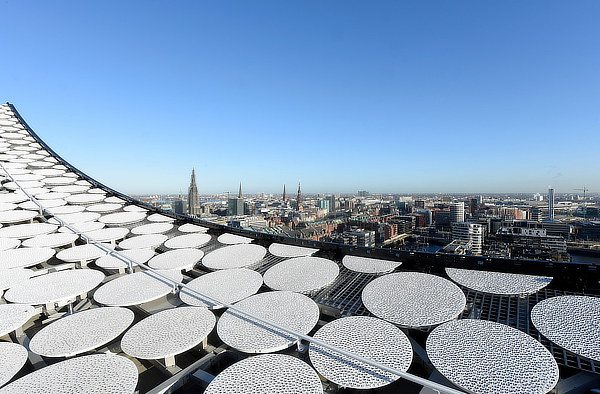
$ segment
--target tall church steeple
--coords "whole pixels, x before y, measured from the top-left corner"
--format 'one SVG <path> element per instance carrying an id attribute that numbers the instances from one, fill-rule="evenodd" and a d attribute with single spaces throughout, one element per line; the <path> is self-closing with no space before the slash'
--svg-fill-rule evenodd
<path id="1" fill-rule="evenodd" d="M 283 202 L 286 203 L 287 201 L 286 191 L 286 187 L 284 183 L 283 188 Z"/>
<path id="2" fill-rule="evenodd" d="M 195 168 L 192 171 L 190 185 L 188 191 L 188 214 L 192 216 L 197 216 L 200 212 L 200 204 L 198 192 L 196 183 L 195 172 Z"/>
<path id="3" fill-rule="evenodd" d="M 297 195 L 297 207 L 299 211 L 302 211 L 303 209 L 302 205 L 302 201 L 301 186 L 299 181 L 299 183 Z"/>
<path id="4" fill-rule="evenodd" d="M 240 181 L 239 190 L 238 198 L 242 198 L 243 197 L 242 194 L 242 184 Z"/>

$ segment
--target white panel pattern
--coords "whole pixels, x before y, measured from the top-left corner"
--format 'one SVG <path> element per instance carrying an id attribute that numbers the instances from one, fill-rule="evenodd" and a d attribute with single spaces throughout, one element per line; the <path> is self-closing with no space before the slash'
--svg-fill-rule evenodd
<path id="1" fill-rule="evenodd" d="M 528 275 L 474 270 L 451 268 L 446 268 L 446 272 L 451 279 L 457 283 L 470 289 L 486 293 L 506 295 L 532 294 L 547 286 L 553 278 L 549 277 Z"/>
<path id="2" fill-rule="evenodd" d="M 279 263 L 267 270 L 264 275 L 264 283 L 273 290 L 279 290 L 292 291 L 306 293 L 321 289 L 334 281 L 339 273 L 339 266 L 334 262 L 327 259 L 316 257 L 297 257 Z"/>

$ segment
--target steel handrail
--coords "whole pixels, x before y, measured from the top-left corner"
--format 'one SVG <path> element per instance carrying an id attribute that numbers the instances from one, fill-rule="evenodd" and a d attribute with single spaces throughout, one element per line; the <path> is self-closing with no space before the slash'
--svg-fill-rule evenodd
<path id="1" fill-rule="evenodd" d="M 39 207 L 42 212 L 46 212 L 57 220 L 63 226 L 83 238 L 87 242 L 92 244 L 104 251 L 111 254 L 116 254 L 121 258 L 129 261 L 129 265 L 131 272 L 133 263 L 134 264 L 154 273 L 173 284 L 174 290 L 181 289 L 185 289 L 199 296 L 250 318 L 284 332 L 295 338 L 302 340 L 327 349 L 333 352 L 370 366 L 387 372 L 413 382 L 432 389 L 439 393 L 452 394 L 463 394 L 463 392 L 429 380 L 400 370 L 395 369 L 363 357 L 359 355 L 339 348 L 305 334 L 300 333 L 255 315 L 240 308 L 211 296 L 204 294 L 197 290 L 179 281 L 173 279 L 157 270 L 152 268 L 145 264 L 136 261 L 107 246 L 84 234 L 69 224 L 64 222 L 45 208 L 19 184 L 5 168 L 0 162 L 0 167 L 23 192 L 33 202 Z"/>

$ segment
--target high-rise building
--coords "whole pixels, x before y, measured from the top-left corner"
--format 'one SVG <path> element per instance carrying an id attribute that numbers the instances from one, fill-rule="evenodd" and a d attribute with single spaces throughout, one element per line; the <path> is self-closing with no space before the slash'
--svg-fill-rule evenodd
<path id="1" fill-rule="evenodd" d="M 455 202 L 450 204 L 450 223 L 463 222 L 464 222 L 464 203 L 462 202 Z"/>
<path id="2" fill-rule="evenodd" d="M 242 194 L 241 183 L 240 181 L 239 191 L 237 197 L 230 198 L 228 201 L 228 213 L 227 211 L 228 216 L 237 216 L 244 215 L 245 211 L 244 206 L 244 199 Z"/>
<path id="3" fill-rule="evenodd" d="M 173 201 L 172 204 L 172 211 L 178 214 L 184 214 L 184 200 L 181 198 L 178 199 Z"/>
<path id="4" fill-rule="evenodd" d="M 330 195 L 332 196 L 328 196 L 327 199 L 329 202 L 329 211 L 331 212 L 335 212 L 336 210 L 336 199 L 335 195 Z"/>
<path id="5" fill-rule="evenodd" d="M 555 198 L 554 193 L 554 189 L 549 186 L 548 193 L 548 220 L 553 221 L 554 219 L 554 200 Z"/>
<path id="6" fill-rule="evenodd" d="M 482 255 L 482 250 L 484 234 L 484 225 L 465 222 L 457 222 L 452 224 L 452 239 L 464 242 L 473 255 Z"/>
<path id="7" fill-rule="evenodd" d="M 188 192 L 188 214 L 191 216 L 196 216 L 200 214 L 200 202 L 196 183 L 195 174 L 195 169 L 193 169 L 191 176 L 191 181 Z"/>

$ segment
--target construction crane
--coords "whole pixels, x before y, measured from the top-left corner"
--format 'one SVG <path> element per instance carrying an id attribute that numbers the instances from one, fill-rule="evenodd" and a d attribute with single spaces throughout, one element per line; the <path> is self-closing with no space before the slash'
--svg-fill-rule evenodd
<path id="1" fill-rule="evenodd" d="M 588 189 L 584 186 L 583 188 L 577 188 L 572 190 L 584 191 L 583 192 L 583 218 L 585 221 L 586 217 L 586 211 L 587 213 L 586 204 L 585 195 L 587 191 L 589 191 L 589 189 Z"/>

